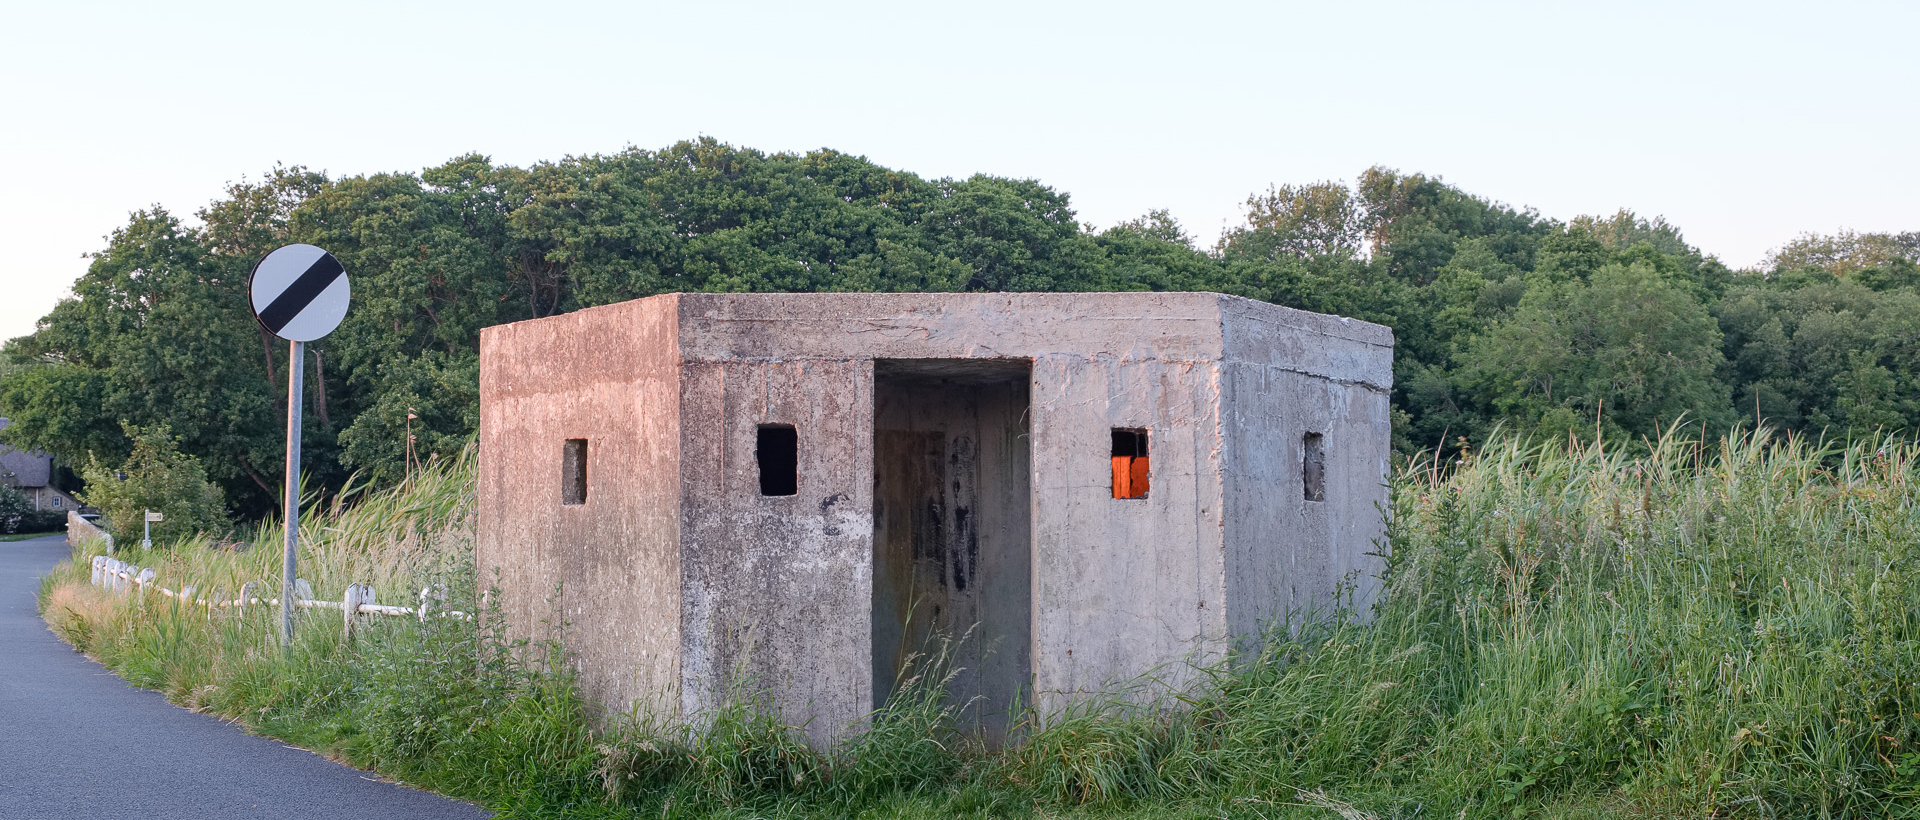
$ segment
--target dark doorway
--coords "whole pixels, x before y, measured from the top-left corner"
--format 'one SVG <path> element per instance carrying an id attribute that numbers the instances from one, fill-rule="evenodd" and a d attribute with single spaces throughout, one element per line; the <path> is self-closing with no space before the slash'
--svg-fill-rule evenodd
<path id="1" fill-rule="evenodd" d="M 875 519 L 872 625 L 873 683 L 876 707 L 883 704 L 902 679 L 927 670 L 923 661 L 950 645 L 949 663 L 955 671 L 948 686 L 955 703 L 964 704 L 963 724 L 979 727 L 992 741 L 1005 736 L 1012 706 L 1022 700 L 1031 680 L 1031 460 L 1027 428 L 1031 372 L 1029 360 L 940 360 L 877 360 L 875 378 Z"/>

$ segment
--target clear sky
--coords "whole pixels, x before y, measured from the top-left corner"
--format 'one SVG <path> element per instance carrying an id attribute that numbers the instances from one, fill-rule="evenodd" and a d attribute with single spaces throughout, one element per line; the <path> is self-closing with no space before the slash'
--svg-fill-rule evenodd
<path id="1" fill-rule="evenodd" d="M 29 333 L 131 211 L 156 203 L 185 216 L 220 195 L 224 184 L 287 162 L 342 175 L 425 168 L 471 150 L 512 165 L 704 136 L 772 152 L 833 147 L 929 177 L 987 174 L 1035 178 L 1069 193 L 1082 220 L 1102 226 L 1166 207 L 1205 243 L 1241 217 L 1240 202 L 1270 184 L 1352 179 L 1371 164 L 1439 175 L 1467 191 L 1562 219 L 1626 207 L 1675 222 L 1692 243 L 1738 267 L 1803 232 L 1920 230 L 1920 51 L 1920 4 L 1876 3 L 1118 3 L 736 3 L 544 2 L 114 3 L 11 0 L 0 15 L 0 338 Z"/>

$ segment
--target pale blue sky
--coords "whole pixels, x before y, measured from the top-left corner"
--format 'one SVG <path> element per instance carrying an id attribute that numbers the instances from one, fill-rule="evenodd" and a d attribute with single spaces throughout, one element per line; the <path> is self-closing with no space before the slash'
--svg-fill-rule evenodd
<path id="1" fill-rule="evenodd" d="M 1081 219 L 1102 226 L 1166 207 L 1206 244 L 1240 216 L 1240 202 L 1267 184 L 1353 178 L 1371 164 L 1439 175 L 1471 192 L 1562 219 L 1626 207 L 1675 222 L 1691 242 L 1739 267 L 1806 230 L 1920 230 L 1920 53 L 1920 5 L 1888 3 L 1470 3 L 779 3 L 10 3 L 0 8 L 0 157 L 8 166 L 0 192 L 0 338 L 29 332 L 131 210 L 156 202 L 186 216 L 220 194 L 223 184 L 286 162 L 341 175 L 422 168 L 472 150 L 513 165 L 634 146 L 655 148 L 701 134 L 773 152 L 832 147 L 930 177 L 990 174 L 1035 178 L 1070 193 Z"/>

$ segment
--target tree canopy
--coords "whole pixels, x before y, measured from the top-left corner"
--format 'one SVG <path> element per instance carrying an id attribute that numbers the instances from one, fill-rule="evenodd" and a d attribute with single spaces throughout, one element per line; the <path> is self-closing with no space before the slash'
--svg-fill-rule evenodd
<path id="1" fill-rule="evenodd" d="M 1804 235 L 1785 243 L 1760 269 L 1735 271 L 1686 242 L 1677 226 L 1628 212 L 1558 221 L 1467 193 L 1435 177 L 1372 167 L 1348 183 L 1273 184 L 1247 198 L 1245 221 L 1204 249 L 1164 210 L 1100 230 L 1079 223 L 1067 194 L 1036 181 L 988 176 L 931 180 L 834 150 L 769 154 L 704 138 L 657 149 L 572 157 L 519 169 L 473 153 L 422 171 L 332 178 L 295 166 L 235 184 L 188 222 L 158 206 L 132 214 L 33 334 L 7 342 L 0 372 L 0 414 L 13 418 L 8 443 L 115 464 L 135 450 L 126 426 L 167 429 L 243 516 L 273 508 L 283 449 L 286 347 L 255 325 L 243 294 L 251 264 L 278 245 L 303 241 L 330 249 L 354 276 L 354 307 L 338 331 L 309 347 L 304 442 L 309 480 L 337 487 L 353 469 L 387 480 L 404 473 L 409 433 L 422 453 L 454 453 L 477 426 L 479 330 L 492 325 L 667 292 L 1209 290 L 1379 322 L 1396 330 L 1395 446 L 1405 450 L 1481 440 L 1497 425 L 1544 435 L 1651 436 L 1677 419 L 1718 427 L 1743 419 L 1805 433 L 1860 437 L 1920 424 L 1920 233 Z"/>

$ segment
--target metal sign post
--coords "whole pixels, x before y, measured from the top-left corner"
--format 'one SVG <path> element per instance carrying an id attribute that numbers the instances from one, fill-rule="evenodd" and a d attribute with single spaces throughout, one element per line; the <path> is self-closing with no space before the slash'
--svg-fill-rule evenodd
<path id="1" fill-rule="evenodd" d="M 151 549 L 151 523 L 164 521 L 164 514 L 148 510 L 143 510 L 144 514 L 142 549 Z"/>
<path id="2" fill-rule="evenodd" d="M 284 539 L 281 640 L 283 647 L 292 644 L 297 576 L 297 548 L 300 493 L 301 430 L 305 342 L 322 338 L 336 328 L 345 314 L 350 301 L 350 285 L 342 266 L 331 254 L 313 245 L 297 244 L 276 249 L 255 265 L 249 284 L 250 304 L 262 328 L 290 342 L 286 464 L 284 496 Z"/>
<path id="3" fill-rule="evenodd" d="M 299 508 L 299 474 L 301 454 L 301 431 L 304 342 L 291 341 L 290 348 L 287 437 L 284 500 L 284 546 L 281 606 L 281 636 L 283 646 L 291 646 L 295 600 L 294 592 L 297 579 L 297 561 L 296 554 Z"/>

